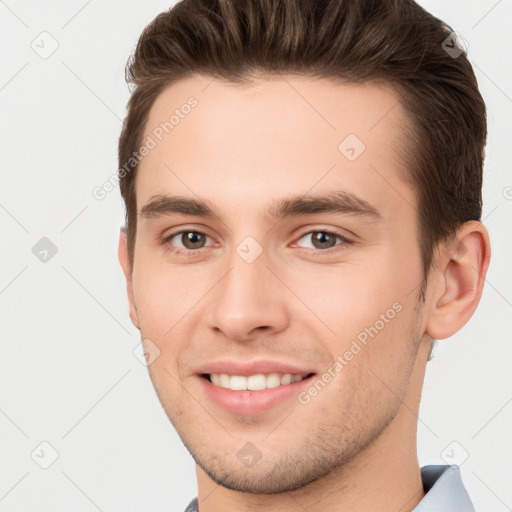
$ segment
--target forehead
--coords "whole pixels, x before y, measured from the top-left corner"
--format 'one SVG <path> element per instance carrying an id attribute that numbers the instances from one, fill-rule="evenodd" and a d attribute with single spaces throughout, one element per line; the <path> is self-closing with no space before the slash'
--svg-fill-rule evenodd
<path id="1" fill-rule="evenodd" d="M 139 211 L 151 197 L 168 194 L 206 197 L 220 205 L 261 206 L 288 195 L 325 192 L 342 188 L 355 195 L 373 199 L 373 204 L 382 206 L 401 197 L 410 206 L 414 201 L 412 191 L 402 178 L 406 171 L 398 152 L 404 147 L 404 137 L 407 121 L 395 92 L 389 86 L 372 84 L 348 84 L 293 75 L 260 79 L 254 83 L 239 85 L 206 76 L 196 76 L 181 80 L 165 88 L 155 101 L 149 113 L 143 140 L 152 141 L 150 149 L 140 162 L 136 180 L 137 207 Z"/>

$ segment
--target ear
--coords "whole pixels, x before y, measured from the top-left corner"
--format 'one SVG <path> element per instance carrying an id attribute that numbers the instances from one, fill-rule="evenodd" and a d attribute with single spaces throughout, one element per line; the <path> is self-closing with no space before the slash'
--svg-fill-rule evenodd
<path id="1" fill-rule="evenodd" d="M 443 246 L 436 270 L 437 277 L 432 295 L 430 299 L 431 305 L 425 332 L 435 339 L 443 339 L 451 336 L 461 329 L 470 319 L 479 303 L 490 259 L 490 242 L 487 230 L 481 222 L 475 221 L 469 221 L 462 225 L 457 231 L 455 239 L 448 242 Z"/>
<path id="2" fill-rule="evenodd" d="M 123 226 L 120 231 L 118 250 L 118 257 L 126 280 L 127 292 L 129 304 L 129 315 L 134 326 L 140 330 L 137 312 L 134 299 L 132 280 L 132 264 L 129 257 L 126 230 Z"/>

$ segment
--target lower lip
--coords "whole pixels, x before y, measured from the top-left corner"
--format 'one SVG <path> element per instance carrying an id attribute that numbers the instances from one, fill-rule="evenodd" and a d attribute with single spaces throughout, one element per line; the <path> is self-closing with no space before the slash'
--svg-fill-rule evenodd
<path id="1" fill-rule="evenodd" d="M 298 382 L 280 386 L 273 388 L 268 388 L 261 390 L 244 390 L 236 391 L 220 387 L 214 385 L 206 378 L 199 376 L 201 382 L 205 393 L 213 402 L 229 412 L 235 414 L 256 414 L 263 413 L 287 399 L 297 395 L 304 386 L 308 386 L 314 375 Z"/>

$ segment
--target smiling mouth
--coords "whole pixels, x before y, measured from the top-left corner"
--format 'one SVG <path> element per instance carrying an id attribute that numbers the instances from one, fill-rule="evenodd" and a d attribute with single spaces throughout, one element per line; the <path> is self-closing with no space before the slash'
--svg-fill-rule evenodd
<path id="1" fill-rule="evenodd" d="M 201 376 L 217 387 L 235 391 L 250 390 L 256 391 L 260 390 L 269 389 L 286 386 L 299 382 L 308 378 L 312 377 L 315 373 L 300 374 L 282 373 L 254 374 L 249 376 L 231 375 L 223 373 L 221 374 L 215 374 L 202 374 Z"/>

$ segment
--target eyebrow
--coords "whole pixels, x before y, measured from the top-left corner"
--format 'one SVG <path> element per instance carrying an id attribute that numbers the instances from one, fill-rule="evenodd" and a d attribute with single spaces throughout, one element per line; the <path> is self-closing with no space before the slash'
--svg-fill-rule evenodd
<path id="1" fill-rule="evenodd" d="M 382 219 L 381 213 L 373 206 L 363 199 L 351 193 L 344 191 L 334 191 L 321 195 L 301 195 L 283 199 L 272 204 L 268 210 L 267 216 L 274 220 L 297 216 L 319 213 L 332 213 L 347 214 L 370 217 L 377 221 Z M 167 215 L 178 214 L 193 216 L 198 216 L 211 219 L 221 219 L 209 201 L 181 196 L 158 195 L 150 198 L 141 210 L 140 214 L 142 218 L 154 218 Z"/>

